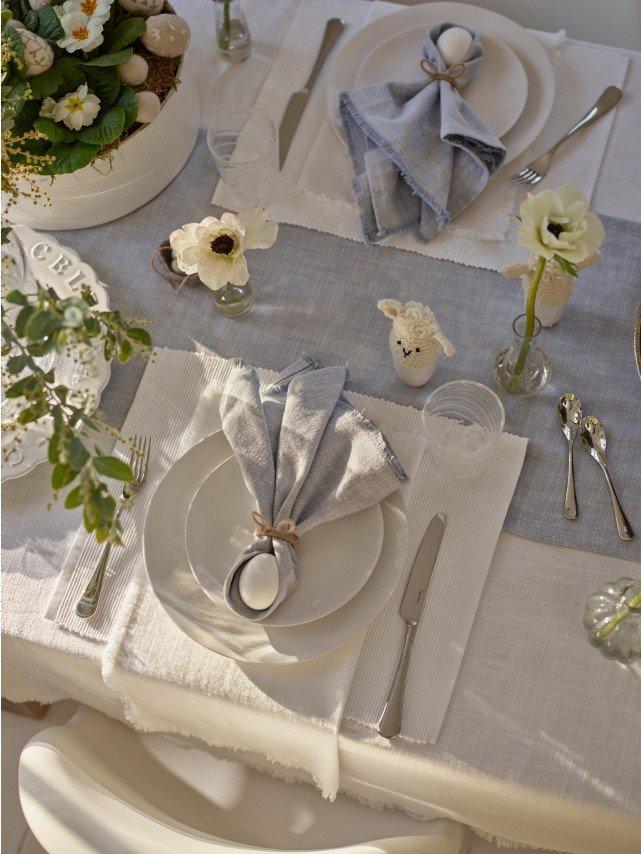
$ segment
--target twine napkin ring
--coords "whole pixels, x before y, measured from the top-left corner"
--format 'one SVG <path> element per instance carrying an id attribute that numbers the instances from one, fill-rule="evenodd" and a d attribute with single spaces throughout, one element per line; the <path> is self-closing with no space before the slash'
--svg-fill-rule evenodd
<path id="1" fill-rule="evenodd" d="M 275 526 L 271 526 L 266 518 L 261 514 L 256 511 L 251 511 L 251 517 L 257 527 L 254 532 L 254 536 L 261 538 L 275 538 L 283 540 L 289 543 L 292 547 L 296 547 L 298 543 L 298 537 L 295 532 L 296 523 L 290 517 L 279 521 Z"/>
<path id="2" fill-rule="evenodd" d="M 440 72 L 434 62 L 430 59 L 424 58 L 420 64 L 422 70 L 434 81 L 447 81 L 455 90 L 460 91 L 460 85 L 456 80 L 465 73 L 465 67 L 461 62 L 449 68 L 444 72 Z"/>

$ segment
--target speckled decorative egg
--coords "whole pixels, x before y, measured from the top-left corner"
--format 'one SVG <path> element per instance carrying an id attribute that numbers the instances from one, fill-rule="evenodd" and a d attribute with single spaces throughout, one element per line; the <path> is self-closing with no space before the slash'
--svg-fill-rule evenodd
<path id="1" fill-rule="evenodd" d="M 133 54 L 128 60 L 119 64 L 118 69 L 122 81 L 127 85 L 134 86 L 141 85 L 147 78 L 149 69 L 147 61 L 141 56 L 137 54 Z"/>
<path id="2" fill-rule="evenodd" d="M 190 41 L 190 30 L 186 21 L 178 15 L 172 14 L 160 14 L 148 18 L 145 30 L 140 37 L 143 44 L 150 52 L 163 57 L 179 57 L 186 51 Z"/>
<path id="3" fill-rule="evenodd" d="M 118 4 L 125 10 L 133 14 L 146 17 L 160 13 L 164 4 L 164 0 L 118 0 Z"/>
<path id="4" fill-rule="evenodd" d="M 52 66 L 54 59 L 54 54 L 50 45 L 41 37 L 25 29 L 18 29 L 17 32 L 20 36 L 25 46 L 26 77 L 33 77 L 46 71 Z"/>
<path id="5" fill-rule="evenodd" d="M 144 124 L 152 122 L 159 114 L 161 110 L 161 103 L 159 97 L 154 93 L 150 91 L 143 91 L 135 94 L 136 101 L 138 106 L 138 112 L 136 121 Z"/>
<path id="6" fill-rule="evenodd" d="M 441 34 L 437 41 L 436 46 L 440 53 L 446 65 L 449 67 L 453 66 L 462 61 L 469 49 L 472 42 L 472 36 L 464 27 L 452 26 Z"/>
<path id="7" fill-rule="evenodd" d="M 9 20 L 8 25 L 9 26 L 16 30 L 21 29 L 26 29 L 24 23 L 16 19 L 13 19 Z"/>

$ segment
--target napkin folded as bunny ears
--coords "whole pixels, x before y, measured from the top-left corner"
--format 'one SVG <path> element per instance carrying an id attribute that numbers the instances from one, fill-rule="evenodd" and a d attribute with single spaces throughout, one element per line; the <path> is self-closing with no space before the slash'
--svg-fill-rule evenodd
<path id="1" fill-rule="evenodd" d="M 366 240 L 373 242 L 411 225 L 421 240 L 428 241 L 466 208 L 484 189 L 489 177 L 503 162 L 507 151 L 494 133 L 483 124 L 457 89 L 470 80 L 483 59 L 483 47 L 474 30 L 466 27 L 472 38 L 471 46 L 456 68 L 448 69 L 436 45 L 439 36 L 454 24 L 444 23 L 431 26 L 424 37 L 423 56 L 416 57 L 417 79 L 411 82 L 381 82 L 342 92 L 340 96 L 340 113 L 355 173 L 353 188 Z M 442 77 L 454 73 L 453 83 Z"/>
<path id="2" fill-rule="evenodd" d="M 348 371 L 344 366 L 323 367 L 304 357 L 284 371 L 273 385 L 261 390 L 255 369 L 241 364 L 234 366 L 224 389 L 220 406 L 223 430 L 239 462 L 247 487 L 255 500 L 257 511 L 272 528 L 285 519 L 294 520 L 297 537 L 321 523 L 351 514 L 380 502 L 409 479 L 379 429 L 348 403 L 343 394 Z M 258 537 L 244 549 L 229 572 L 224 587 L 225 601 L 234 612 L 249 619 L 262 621 L 291 594 L 298 582 L 298 568 L 295 547 L 283 538 Z M 279 586 L 276 598 L 270 607 L 259 611 L 248 608 L 239 594 L 239 576 L 247 561 L 259 553 L 274 553 L 278 564 Z M 345 555 L 347 572 L 350 555 Z"/>

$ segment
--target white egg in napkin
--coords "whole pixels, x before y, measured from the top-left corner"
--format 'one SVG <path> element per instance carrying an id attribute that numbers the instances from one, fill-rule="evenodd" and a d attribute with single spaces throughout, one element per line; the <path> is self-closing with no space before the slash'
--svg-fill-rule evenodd
<path id="1" fill-rule="evenodd" d="M 462 61 L 469 49 L 472 42 L 472 36 L 466 29 L 456 26 L 452 26 L 441 34 L 436 43 L 436 46 L 447 66 L 451 67 Z"/>
<path id="2" fill-rule="evenodd" d="M 246 562 L 240 574 L 239 583 L 239 594 L 245 604 L 255 610 L 262 610 L 271 606 L 276 598 L 279 587 L 279 576 L 278 565 L 275 555 L 267 553 L 262 553 L 256 555 Z"/>

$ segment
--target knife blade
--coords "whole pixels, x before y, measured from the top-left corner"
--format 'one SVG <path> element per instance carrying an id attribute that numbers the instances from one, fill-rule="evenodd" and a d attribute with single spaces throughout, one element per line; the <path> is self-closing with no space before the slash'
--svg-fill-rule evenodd
<path id="1" fill-rule="evenodd" d="M 308 102 L 309 97 L 314 84 L 327 58 L 346 27 L 345 23 L 336 17 L 327 21 L 322 41 L 313 67 L 309 77 L 304 87 L 292 95 L 287 105 L 279 130 L 279 157 L 280 169 L 282 170 L 292 141 Z"/>
<path id="2" fill-rule="evenodd" d="M 432 518 L 417 552 L 406 586 L 400 608 L 400 615 L 406 623 L 406 633 L 403 648 L 385 704 L 376 730 L 385 738 L 395 738 L 400 732 L 405 678 L 416 627 L 423 609 L 430 580 L 437 560 L 446 526 L 447 518 L 445 514 L 441 513 Z"/>

